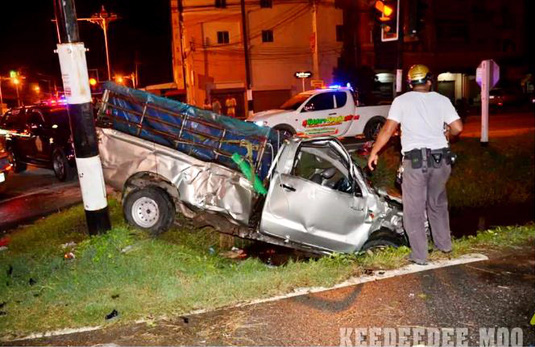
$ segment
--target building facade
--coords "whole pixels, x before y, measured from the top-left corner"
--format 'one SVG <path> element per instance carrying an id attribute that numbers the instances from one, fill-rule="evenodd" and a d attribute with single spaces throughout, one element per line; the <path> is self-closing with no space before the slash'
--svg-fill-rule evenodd
<path id="1" fill-rule="evenodd" d="M 247 114 L 247 81 L 249 77 L 255 111 L 277 107 L 292 95 L 303 90 L 303 81 L 295 77 L 295 73 L 301 71 L 311 71 L 313 76 L 305 81 L 304 88 L 310 89 L 312 80 L 330 85 L 333 81 L 333 74 L 342 50 L 343 38 L 343 11 L 335 6 L 335 0 L 246 0 L 243 14 L 240 0 L 171 0 L 173 36 L 173 57 L 174 79 L 179 89 L 187 90 L 187 102 L 198 106 L 218 100 L 222 107 L 222 113 L 226 114 L 228 100 L 236 100 L 236 116 L 243 117 Z M 248 47 L 249 75 L 247 76 L 244 36 Z M 246 36 L 243 30 L 245 18 Z"/>

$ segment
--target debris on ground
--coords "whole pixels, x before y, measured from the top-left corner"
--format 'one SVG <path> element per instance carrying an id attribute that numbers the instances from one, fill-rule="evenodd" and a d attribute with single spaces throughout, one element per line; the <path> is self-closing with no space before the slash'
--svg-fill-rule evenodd
<path id="1" fill-rule="evenodd" d="M 68 260 L 75 259 L 75 254 L 72 252 L 67 252 L 69 253 L 65 253 L 64 258 Z"/>
<path id="2" fill-rule="evenodd" d="M 65 243 L 61 245 L 62 249 L 71 248 L 76 246 L 76 243 L 72 241 L 71 242 Z"/>
<path id="3" fill-rule="evenodd" d="M 110 320 L 115 318 L 118 317 L 119 313 L 115 308 L 112 312 L 105 316 L 106 321 L 107 320 Z"/>
<path id="4" fill-rule="evenodd" d="M 30 278 L 28 283 L 29 283 L 30 286 L 32 286 L 36 284 L 37 282 L 35 279 L 31 278 Z"/>
<path id="5" fill-rule="evenodd" d="M 8 249 L 8 247 L 4 246 L 0 246 L 0 251 L 3 251 Z"/>
<path id="6" fill-rule="evenodd" d="M 113 299 L 115 299 L 119 298 L 120 295 L 118 294 L 114 294 L 110 297 Z"/>
<path id="7" fill-rule="evenodd" d="M 130 246 L 127 246 L 121 250 L 121 253 L 127 253 L 133 250 L 133 246 L 132 245 L 128 245 Z"/>
<path id="8" fill-rule="evenodd" d="M 9 236 L 4 236 L 4 237 L 0 239 L 0 247 L 7 247 L 9 244 L 11 240 L 10 240 Z"/>
<path id="9" fill-rule="evenodd" d="M 232 247 L 230 251 L 225 252 L 221 253 L 221 256 L 231 259 L 243 259 L 247 257 L 247 253 L 243 250 L 236 247 Z"/>

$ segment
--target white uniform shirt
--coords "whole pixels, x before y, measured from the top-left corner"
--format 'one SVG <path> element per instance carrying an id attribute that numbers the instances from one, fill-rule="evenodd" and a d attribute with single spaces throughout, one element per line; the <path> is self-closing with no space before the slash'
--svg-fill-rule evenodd
<path id="1" fill-rule="evenodd" d="M 419 92 L 411 91 L 397 97 L 394 100 L 389 111 L 388 118 L 401 124 L 401 137 L 402 153 L 415 149 L 421 148 L 440 149 L 448 146 L 447 140 L 444 134 L 444 124 L 450 124 L 459 118 L 457 112 L 448 98 L 435 92 Z"/>

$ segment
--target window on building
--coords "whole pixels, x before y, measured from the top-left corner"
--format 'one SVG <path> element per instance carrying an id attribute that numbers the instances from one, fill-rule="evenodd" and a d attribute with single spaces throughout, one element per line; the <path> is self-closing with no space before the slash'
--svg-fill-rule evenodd
<path id="1" fill-rule="evenodd" d="M 226 0 L 215 0 L 215 7 L 220 8 L 226 8 Z"/>
<path id="2" fill-rule="evenodd" d="M 273 31 L 271 30 L 263 30 L 262 33 L 262 42 L 273 42 L 274 40 L 273 35 Z"/>
<path id="3" fill-rule="evenodd" d="M 217 34 L 217 40 L 218 44 L 226 44 L 230 42 L 229 39 L 229 32 L 227 31 L 218 31 Z"/>
<path id="4" fill-rule="evenodd" d="M 342 25 L 337 25 L 336 28 L 336 41 L 339 42 L 343 42 L 344 40 L 344 26 Z"/>
<path id="5" fill-rule="evenodd" d="M 260 0 L 260 7 L 263 8 L 272 8 L 272 0 Z"/>

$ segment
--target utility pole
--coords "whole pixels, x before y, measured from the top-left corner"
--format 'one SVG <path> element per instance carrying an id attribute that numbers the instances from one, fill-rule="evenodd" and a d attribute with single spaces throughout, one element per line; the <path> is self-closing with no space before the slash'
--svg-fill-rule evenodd
<path id="1" fill-rule="evenodd" d="M 243 43 L 244 48 L 245 72 L 246 72 L 247 104 L 248 113 L 247 118 L 253 115 L 254 104 L 253 103 L 252 85 L 249 51 L 247 23 L 247 19 L 245 5 L 245 0 L 241 0 L 241 8 Z"/>
<path id="2" fill-rule="evenodd" d="M 186 100 L 191 103 L 190 98 L 192 93 L 188 89 L 188 79 L 186 65 L 186 60 L 187 58 L 185 52 L 185 32 L 183 13 L 184 10 L 183 5 L 183 0 L 178 0 L 178 15 L 179 25 L 180 47 L 180 52 L 182 67 L 183 81 L 184 89 L 186 92 Z"/>
<path id="3" fill-rule="evenodd" d="M 90 236 L 105 232 L 111 228 L 106 197 L 106 190 L 98 148 L 98 140 L 96 134 L 87 66 L 85 54 L 86 50 L 84 44 L 80 41 L 74 0 L 53 0 L 58 2 L 55 13 L 61 40 L 57 45 L 57 51 L 59 58 L 65 96 L 67 100 L 71 131 L 73 137 L 78 175 L 80 184 L 88 229 Z"/>
<path id="4" fill-rule="evenodd" d="M 98 25 L 102 28 L 104 35 L 105 46 L 106 60 L 107 66 L 108 80 L 111 80 L 111 71 L 109 55 L 108 40 L 108 35 L 107 35 L 109 23 L 114 21 L 118 19 L 118 16 L 114 13 L 110 13 L 106 11 L 106 10 L 103 4 L 100 11 L 94 14 L 88 19 L 83 18 L 79 20 L 87 20 L 93 23 Z"/>
<path id="5" fill-rule="evenodd" d="M 114 13 L 108 13 L 105 9 L 103 4 L 100 12 L 94 14 L 89 18 L 77 18 L 77 21 L 87 21 L 100 26 L 104 33 L 105 47 L 106 58 L 107 68 L 108 80 L 111 80 L 111 71 L 109 55 L 108 40 L 107 32 L 109 24 L 110 23 L 120 18 Z M 62 43 L 62 39 L 60 31 L 60 24 L 56 18 L 51 21 L 55 22 L 58 40 L 58 43 Z M 56 0 L 54 0 L 54 8 L 56 13 L 57 13 L 59 5 L 56 4 Z"/>
<path id="6" fill-rule="evenodd" d="M 313 48 L 313 71 L 315 79 L 321 79 L 320 72 L 319 72 L 318 41 L 317 15 L 318 10 L 317 8 L 318 4 L 318 0 L 312 0 L 312 26 L 314 43 Z"/>

